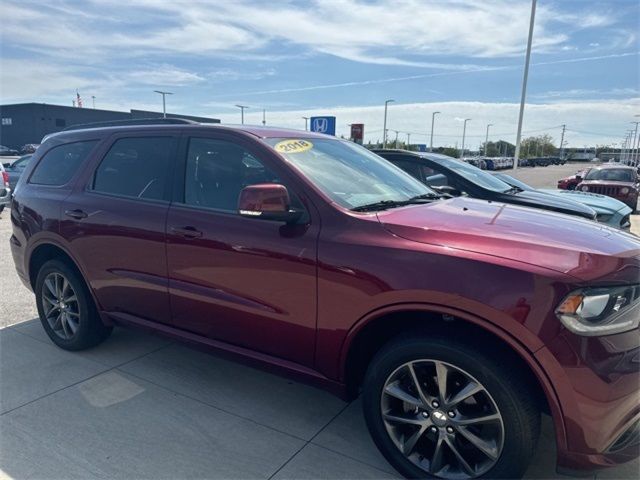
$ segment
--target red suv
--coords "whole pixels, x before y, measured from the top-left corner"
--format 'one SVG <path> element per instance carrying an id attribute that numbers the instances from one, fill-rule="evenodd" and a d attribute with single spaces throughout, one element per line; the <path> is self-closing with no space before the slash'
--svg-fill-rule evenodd
<path id="1" fill-rule="evenodd" d="M 382 454 L 405 476 L 442 478 L 521 477 L 536 447 L 542 411 L 553 416 L 558 448 L 558 466 L 565 470 L 581 470 L 618 464 L 637 457 L 640 413 L 638 394 L 640 295 L 640 242 L 635 237 L 578 218 L 466 197 L 445 199 L 392 164 L 354 143 L 318 134 L 256 127 L 229 127 L 178 123 L 81 129 L 52 135 L 40 146 L 19 181 L 11 211 L 13 225 L 12 252 L 19 275 L 35 296 L 43 327 L 53 342 L 68 351 L 92 347 L 106 338 L 115 324 L 145 327 L 317 385 L 349 399 L 361 392 L 367 425 Z"/>
<path id="2" fill-rule="evenodd" d="M 607 164 L 591 168 L 581 180 L 579 184 L 576 188 L 581 191 L 601 194 L 612 197 L 623 202 L 635 211 L 637 209 L 637 205 L 640 194 L 640 178 L 635 167 L 616 164 Z"/>

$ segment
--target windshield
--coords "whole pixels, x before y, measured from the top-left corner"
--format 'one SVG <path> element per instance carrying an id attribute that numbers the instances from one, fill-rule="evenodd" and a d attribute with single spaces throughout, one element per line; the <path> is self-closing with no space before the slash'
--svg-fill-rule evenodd
<path id="1" fill-rule="evenodd" d="M 598 180 L 609 181 L 634 182 L 634 174 L 633 170 L 629 169 L 609 168 L 603 169 L 592 169 L 584 176 L 585 180 Z"/>
<path id="2" fill-rule="evenodd" d="M 436 162 L 454 171 L 469 181 L 483 188 L 498 192 L 505 192 L 513 189 L 510 185 L 497 178 L 481 169 L 459 160 L 443 158 L 439 157 Z"/>
<path id="3" fill-rule="evenodd" d="M 524 191 L 534 190 L 532 187 L 517 179 L 509 175 L 501 173 L 495 173 L 494 176 L 504 182 L 514 187 L 516 187 Z"/>
<path id="4" fill-rule="evenodd" d="M 303 139 L 270 138 L 265 141 L 272 146 L 334 202 L 349 209 L 384 201 L 401 202 L 420 196 L 438 196 L 435 192 L 394 165 L 355 143 L 334 139 L 321 139 L 315 138 Z"/>

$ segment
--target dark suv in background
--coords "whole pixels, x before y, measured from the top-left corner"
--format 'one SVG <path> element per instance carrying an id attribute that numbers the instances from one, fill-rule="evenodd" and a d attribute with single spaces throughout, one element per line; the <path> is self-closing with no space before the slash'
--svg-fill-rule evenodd
<path id="1" fill-rule="evenodd" d="M 403 476 L 449 478 L 519 478 L 526 469 L 537 442 L 542 411 L 553 416 L 560 468 L 580 470 L 623 463 L 638 456 L 638 376 L 640 289 L 640 243 L 635 237 L 577 218 L 465 197 L 446 199 L 382 158 L 351 142 L 307 132 L 250 127 L 225 127 L 174 122 L 166 125 L 142 125 L 80 129 L 52 135 L 39 147 L 19 180 L 11 211 L 11 248 L 19 276 L 34 293 L 42 325 L 53 342 L 68 351 L 92 347 L 106 338 L 115 324 L 145 327 L 323 387 L 347 399 L 361 393 L 367 426 L 379 450 Z"/>

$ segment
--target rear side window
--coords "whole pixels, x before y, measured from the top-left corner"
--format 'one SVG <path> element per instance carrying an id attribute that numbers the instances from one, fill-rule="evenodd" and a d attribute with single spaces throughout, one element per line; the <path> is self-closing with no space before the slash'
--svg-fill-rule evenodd
<path id="1" fill-rule="evenodd" d="M 125 138 L 116 141 L 101 162 L 94 175 L 92 189 L 97 192 L 127 197 L 151 200 L 164 200 L 171 163 L 175 151 L 176 141 L 173 137 L 141 137 L 139 138 Z"/>
<path id="2" fill-rule="evenodd" d="M 55 147 L 48 151 L 40 161 L 32 174 L 29 182 L 35 184 L 57 186 L 65 185 L 73 176 L 93 148 L 99 142 L 96 140 L 65 144 Z"/>

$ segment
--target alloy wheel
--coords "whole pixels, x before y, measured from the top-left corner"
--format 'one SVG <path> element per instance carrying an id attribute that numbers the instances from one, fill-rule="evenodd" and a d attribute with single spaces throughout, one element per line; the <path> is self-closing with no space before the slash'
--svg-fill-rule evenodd
<path id="1" fill-rule="evenodd" d="M 487 472 L 496 464 L 502 452 L 504 440 L 504 426 L 502 417 L 495 402 L 485 387 L 466 371 L 442 361 L 425 359 L 405 363 L 395 370 L 386 380 L 381 397 L 381 412 L 385 427 L 392 441 L 404 456 L 415 465 L 430 475 L 447 479 L 465 479 L 478 477 Z"/>
<path id="2" fill-rule="evenodd" d="M 66 277 L 60 273 L 55 272 L 50 274 L 45 278 L 41 296 L 44 315 L 51 329 L 61 338 L 65 340 L 70 340 L 77 333 L 80 323 L 80 315 L 78 298 L 72 286 Z"/>

